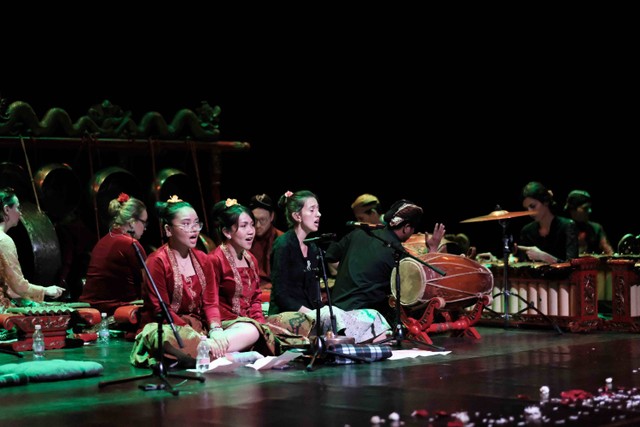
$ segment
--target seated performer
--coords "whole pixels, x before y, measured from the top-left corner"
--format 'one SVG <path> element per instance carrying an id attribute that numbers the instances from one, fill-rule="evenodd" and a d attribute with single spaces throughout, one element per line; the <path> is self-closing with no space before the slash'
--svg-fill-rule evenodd
<path id="1" fill-rule="evenodd" d="M 529 215 L 535 220 L 524 226 L 521 230 L 520 237 L 514 251 L 518 257 L 525 257 L 530 261 L 539 261 L 547 263 L 562 263 L 578 257 L 578 240 L 576 224 L 573 220 L 555 215 L 556 204 L 552 192 L 539 182 L 530 182 L 522 189 L 522 206 L 533 213 Z"/>
<path id="2" fill-rule="evenodd" d="M 217 358 L 234 351 L 241 351 L 251 348 L 259 338 L 259 331 L 253 324 L 245 322 L 230 322 L 222 323 L 218 301 L 218 291 L 214 277 L 211 263 L 206 253 L 196 248 L 200 231 L 203 226 L 196 212 L 191 205 L 174 195 L 166 202 L 157 202 L 158 215 L 168 242 L 149 255 L 146 262 L 151 276 L 170 314 L 175 327 L 183 342 L 184 348 L 180 349 L 170 325 L 163 323 L 163 346 L 168 358 L 176 358 L 182 367 L 194 367 L 200 335 L 208 335 L 212 357 Z M 162 307 L 149 278 L 145 276 L 145 284 L 142 291 L 144 305 L 141 311 L 141 330 L 138 334 L 130 357 L 131 363 L 137 366 L 146 366 L 156 362 L 158 320 L 162 313 Z"/>
<path id="3" fill-rule="evenodd" d="M 388 298 L 391 294 L 391 274 L 395 264 L 395 250 L 370 235 L 367 231 L 357 228 L 329 246 L 326 259 L 333 271 L 337 272 L 335 283 L 331 295 L 336 306 L 346 310 L 367 308 L 374 309 L 381 313 L 390 321 L 395 318 L 394 310 L 390 307 Z M 413 235 L 421 220 L 423 212 L 422 208 L 407 200 L 403 199 L 394 203 L 384 215 L 385 228 L 369 231 L 392 245 L 400 246 Z M 436 224 L 433 234 L 425 234 L 425 244 L 431 252 L 436 252 L 445 232 L 443 224 Z"/>
<path id="4" fill-rule="evenodd" d="M 220 315 L 224 326 L 229 322 L 240 321 L 253 323 L 260 332 L 260 337 L 254 349 L 263 354 L 272 355 L 279 354 L 283 345 L 296 346 L 309 344 L 307 336 L 314 324 L 299 312 L 285 313 L 265 319 L 263 312 L 257 260 L 250 251 L 256 230 L 251 211 L 246 207 L 237 203 L 236 199 L 228 199 L 215 204 L 212 213 L 213 236 L 217 246 L 209 256 L 212 260 L 214 276 L 219 294 Z"/>
<path id="5" fill-rule="evenodd" d="M 110 201 L 108 209 L 111 218 L 109 232 L 99 240 L 92 251 L 86 277 L 86 282 L 79 300 L 88 303 L 94 308 L 111 316 L 118 307 L 128 305 L 141 298 L 141 286 L 143 279 L 143 267 L 133 245 L 135 244 L 144 259 L 146 259 L 146 252 L 138 241 L 146 230 L 148 218 L 148 212 L 143 202 L 122 192 L 117 198 Z"/>
<path id="6" fill-rule="evenodd" d="M 272 259 L 272 274 L 273 286 L 269 308 L 269 315 L 289 311 L 299 311 L 314 320 L 317 316 L 317 306 L 321 306 L 321 327 L 323 334 L 333 328 L 328 307 L 324 306 L 319 295 L 319 249 L 315 243 L 303 243 L 309 233 L 318 232 L 321 215 L 317 198 L 314 193 L 304 190 L 293 193 L 288 191 L 280 198 L 278 205 L 285 210 L 285 215 L 289 228 L 274 244 Z M 386 337 L 386 333 L 391 329 L 385 318 L 374 309 L 365 309 L 346 312 L 337 307 L 333 307 L 333 313 L 336 318 L 336 332 L 354 338 L 356 343 L 378 341 Z"/>
<path id="7" fill-rule="evenodd" d="M 260 287 L 263 289 L 272 289 L 270 274 L 271 270 L 271 253 L 274 240 L 284 233 L 284 232 L 274 226 L 275 214 L 275 207 L 270 197 L 266 194 L 260 194 L 254 196 L 250 199 L 249 206 L 255 219 L 255 236 L 250 251 L 256 258 L 260 276 Z"/>
<path id="8" fill-rule="evenodd" d="M 580 190 L 572 190 L 568 196 L 564 208 L 565 212 L 575 221 L 578 231 L 579 255 L 596 254 L 613 255 L 614 251 L 601 224 L 590 220 L 590 216 L 592 209 L 591 197 L 588 192 Z"/>
<path id="9" fill-rule="evenodd" d="M 20 208 L 20 203 L 13 189 L 4 188 L 0 190 L 0 207 L 1 211 L 0 224 L 0 314 L 7 308 L 31 302 L 42 302 L 45 297 L 59 298 L 66 289 L 58 286 L 41 286 L 30 283 L 23 275 L 19 260 L 16 246 L 14 241 L 6 232 L 18 224 L 22 215 Z M 18 299 L 25 299 L 24 303 Z"/>
<path id="10" fill-rule="evenodd" d="M 379 224 L 383 223 L 381 211 L 381 205 L 379 199 L 375 196 L 371 194 L 362 194 L 356 198 L 356 199 L 351 205 L 356 221 L 372 224 Z"/>

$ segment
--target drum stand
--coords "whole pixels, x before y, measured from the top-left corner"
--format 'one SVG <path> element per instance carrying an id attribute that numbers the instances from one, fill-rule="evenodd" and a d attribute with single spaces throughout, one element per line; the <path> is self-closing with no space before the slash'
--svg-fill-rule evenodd
<path id="1" fill-rule="evenodd" d="M 391 342 L 395 348 L 402 349 L 402 342 L 406 340 L 418 345 L 425 345 L 439 351 L 445 350 L 444 348 L 428 343 L 410 338 L 406 336 L 405 326 L 402 321 L 401 294 L 400 261 L 403 257 L 409 257 L 426 266 L 443 276 L 447 274 L 438 268 L 429 264 L 407 252 L 401 245 L 389 242 L 373 233 L 367 227 L 362 229 L 371 236 L 381 241 L 385 246 L 394 250 L 394 261 L 396 274 L 395 279 L 395 288 L 396 292 L 395 305 L 395 324 L 392 336 L 375 344 L 385 344 Z"/>
<path id="2" fill-rule="evenodd" d="M 313 353 L 312 359 L 306 367 L 306 371 L 312 371 L 314 364 L 318 357 L 329 355 L 341 357 L 355 361 L 361 362 L 370 363 L 370 360 L 358 356 L 336 352 L 328 349 L 327 341 L 338 341 L 342 338 L 344 342 L 354 343 L 354 339 L 345 337 L 336 337 L 336 318 L 334 314 L 329 290 L 323 250 L 322 248 L 318 248 L 319 253 L 318 258 L 327 295 L 327 305 L 329 309 L 331 325 L 326 337 L 322 338 L 321 313 L 320 315 L 322 301 L 320 275 L 317 281 L 316 322 L 316 336 L 313 340 L 311 346 Z M 315 243 L 311 244 L 317 247 Z"/>
<path id="3" fill-rule="evenodd" d="M 502 228 L 503 270 L 503 291 L 495 295 L 496 298 L 502 296 L 503 300 L 504 313 L 502 314 L 504 318 L 504 328 L 507 329 L 510 327 L 510 318 L 518 315 L 531 308 L 552 325 L 555 330 L 560 334 L 564 334 L 559 327 L 553 320 L 543 313 L 535 306 L 533 301 L 527 301 L 522 296 L 517 293 L 511 293 L 509 286 L 508 269 L 509 271 L 509 256 L 511 253 L 511 246 L 513 242 L 512 236 L 507 234 L 507 224 L 506 219 L 498 221 Z M 509 306 L 509 300 L 512 294 L 514 296 L 526 304 L 526 307 L 512 314 L 510 313 Z M 497 315 L 501 314 L 485 306 L 485 309 Z"/>
<path id="4" fill-rule="evenodd" d="M 136 243 L 132 242 L 139 260 L 144 269 L 162 308 L 157 321 L 158 362 L 152 368 L 152 373 L 143 375 L 109 381 L 103 381 L 98 384 L 100 389 L 109 385 L 156 377 L 162 382 L 158 384 L 150 384 L 140 385 L 139 388 L 145 391 L 156 390 L 166 390 L 176 397 L 180 390 L 176 390 L 168 380 L 168 377 L 181 378 L 187 380 L 196 380 L 200 382 L 204 382 L 205 378 L 201 376 L 194 376 L 172 373 L 166 373 L 167 368 L 165 368 L 164 361 L 163 324 L 163 320 L 167 321 L 171 328 L 180 348 L 184 347 L 181 337 L 177 332 L 171 316 L 161 296 Z"/>

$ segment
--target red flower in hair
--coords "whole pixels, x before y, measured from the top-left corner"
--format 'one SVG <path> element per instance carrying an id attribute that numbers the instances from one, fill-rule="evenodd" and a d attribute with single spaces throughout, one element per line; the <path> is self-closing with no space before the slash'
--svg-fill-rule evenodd
<path id="1" fill-rule="evenodd" d="M 118 196 L 117 200 L 119 203 L 123 203 L 127 202 L 130 198 L 130 196 L 123 192 Z"/>

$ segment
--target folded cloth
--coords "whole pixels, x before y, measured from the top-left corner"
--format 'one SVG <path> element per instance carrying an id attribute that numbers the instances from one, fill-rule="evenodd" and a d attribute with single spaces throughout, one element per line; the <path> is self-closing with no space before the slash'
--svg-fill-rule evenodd
<path id="1" fill-rule="evenodd" d="M 337 344 L 335 345 L 328 346 L 328 350 L 329 350 L 335 353 L 354 356 L 364 359 L 369 362 L 384 360 L 392 356 L 392 349 L 388 346 L 372 344 Z M 335 355 L 334 363 L 339 364 L 352 364 L 357 362 L 349 358 L 348 358 Z"/>
<path id="2" fill-rule="evenodd" d="M 91 361 L 80 361 L 56 359 L 50 360 L 44 360 L 30 361 L 18 363 L 12 363 L 0 365 L 0 375 L 14 374 L 26 376 L 30 382 L 40 382 L 89 377 L 101 375 L 103 367 L 100 363 Z"/>

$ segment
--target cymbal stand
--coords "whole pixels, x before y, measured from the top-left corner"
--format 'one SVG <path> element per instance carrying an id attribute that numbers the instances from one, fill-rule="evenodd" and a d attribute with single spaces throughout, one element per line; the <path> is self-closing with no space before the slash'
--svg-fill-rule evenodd
<path id="1" fill-rule="evenodd" d="M 511 293 L 509 286 L 509 259 L 513 242 L 513 237 L 507 233 L 507 220 L 503 219 L 498 221 L 502 228 L 503 271 L 503 290 L 494 296 L 496 298 L 503 296 L 503 302 L 504 312 L 502 315 L 504 319 L 504 328 L 507 329 L 510 327 L 510 317 L 514 317 L 529 309 L 533 309 L 542 317 L 550 323 L 559 334 L 564 334 L 559 327 L 552 319 L 540 311 L 535 305 L 533 301 L 528 301 L 517 293 Z M 527 305 L 513 314 L 510 313 L 509 304 L 512 295 Z M 485 309 L 497 315 L 501 314 L 485 306 Z"/>
<path id="2" fill-rule="evenodd" d="M 394 261 L 396 274 L 395 277 L 395 288 L 396 292 L 395 305 L 395 324 L 392 336 L 378 342 L 377 344 L 384 344 L 390 342 L 398 349 L 402 349 L 402 342 L 406 340 L 418 345 L 425 345 L 439 351 L 446 350 L 442 347 L 406 337 L 405 327 L 402 321 L 401 306 L 401 295 L 400 260 L 404 257 L 409 257 L 426 266 L 443 276 L 447 274 L 438 268 L 429 264 L 407 252 L 400 244 L 390 242 L 375 234 L 369 228 L 363 228 L 364 231 L 371 236 L 382 242 L 384 246 L 388 247 L 394 250 Z"/>
<path id="3" fill-rule="evenodd" d="M 361 362 L 370 363 L 370 360 L 358 356 L 336 352 L 328 349 L 326 338 L 322 336 L 321 313 L 322 298 L 320 277 L 318 274 L 317 281 L 316 320 L 316 336 L 313 341 L 311 347 L 313 351 L 312 359 L 305 369 L 308 371 L 312 371 L 315 362 L 317 358 L 323 355 L 329 355 L 341 357 L 355 361 Z M 337 327 L 336 324 L 336 318 L 334 314 L 329 290 L 323 250 L 322 248 L 318 248 L 315 243 L 311 243 L 318 252 L 318 258 L 327 295 L 327 304 L 329 308 L 330 318 L 330 330 L 333 336 L 335 336 Z M 315 251 L 311 248 L 310 254 Z"/>

